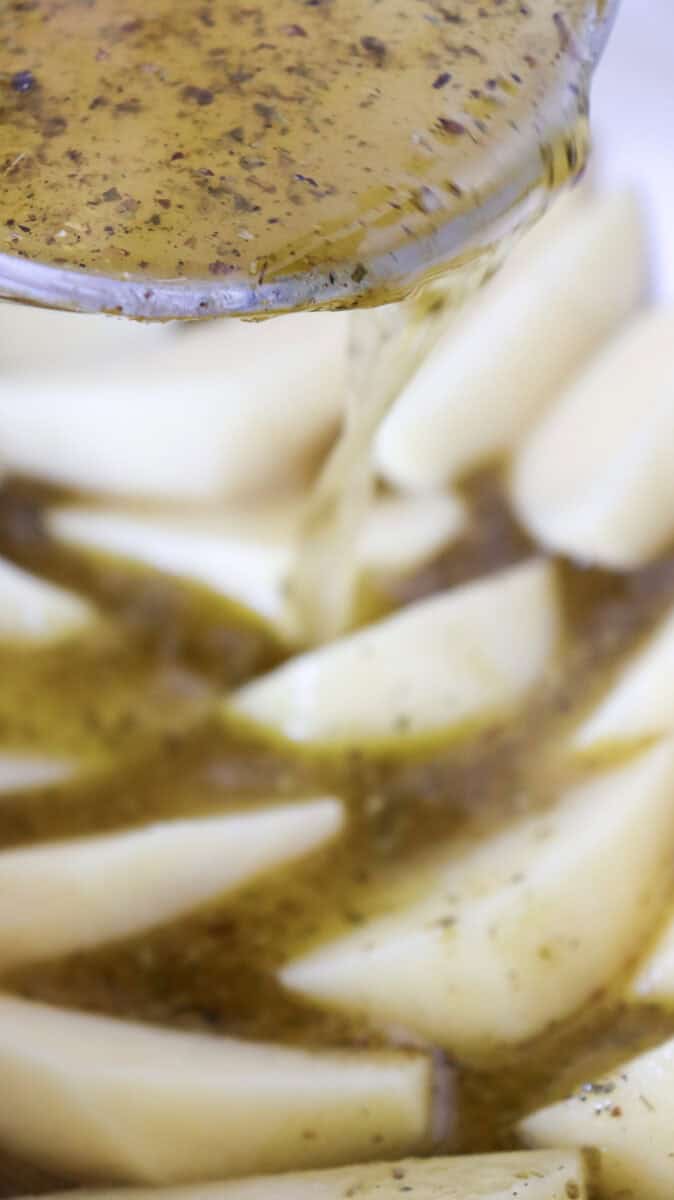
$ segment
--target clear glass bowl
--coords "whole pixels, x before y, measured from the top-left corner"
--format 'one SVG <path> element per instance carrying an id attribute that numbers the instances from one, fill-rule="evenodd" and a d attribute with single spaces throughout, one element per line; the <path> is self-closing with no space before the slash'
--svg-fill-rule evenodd
<path id="1" fill-rule="evenodd" d="M 78 265 L 77 256 L 88 258 L 83 246 L 67 254 L 67 240 L 59 245 L 69 261 L 49 264 L 47 255 L 31 251 L 37 239 L 26 237 L 20 251 L 0 254 L 0 295 L 41 305 L 90 312 L 108 311 L 142 319 L 201 318 L 216 315 L 266 314 L 304 308 L 349 307 L 357 303 L 399 299 L 423 280 L 465 260 L 492 254 L 494 245 L 541 212 L 549 192 L 583 164 L 586 136 L 584 109 L 591 76 L 617 8 L 618 0 L 568 0 L 553 15 L 558 28 L 561 51 L 527 31 L 527 45 L 544 48 L 538 58 L 526 55 L 522 45 L 516 50 L 531 63 L 527 79 L 517 76 L 517 88 L 501 107 L 492 110 L 477 136 L 451 138 L 428 183 L 460 179 L 461 187 L 456 199 L 425 187 L 438 204 L 391 226 L 377 208 L 369 209 L 362 188 L 340 211 L 338 233 L 329 235 L 336 251 L 307 253 L 301 271 L 292 266 L 294 249 L 282 247 L 285 263 L 274 270 L 258 270 L 257 242 L 241 243 L 239 265 L 209 263 L 227 270 L 187 272 L 185 277 L 160 278 L 151 270 L 94 269 L 97 255 Z M 480 67 L 457 67 L 457 79 L 468 89 L 461 72 L 478 71 L 504 79 L 514 52 L 499 43 L 498 51 L 487 48 Z M 94 241 L 102 235 L 85 193 L 72 209 L 55 207 L 56 218 L 74 229 L 94 224 Z M 15 173 L 13 160 L 4 185 L 26 188 L 21 169 Z M 356 227 L 361 241 L 356 254 L 342 248 Z M 320 210 L 310 203 L 306 213 L 307 230 Z M 55 167 L 47 144 L 45 170 Z M 96 159 L 96 142 L 84 161 Z M 315 156 L 310 144 L 307 151 L 310 166 Z M 391 144 L 410 145 L 406 137 Z"/>

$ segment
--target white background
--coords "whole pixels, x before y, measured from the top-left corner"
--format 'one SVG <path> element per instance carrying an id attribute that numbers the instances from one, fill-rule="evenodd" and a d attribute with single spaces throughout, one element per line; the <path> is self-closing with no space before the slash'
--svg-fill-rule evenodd
<path id="1" fill-rule="evenodd" d="M 613 34 L 596 79 L 593 98 L 593 126 L 595 134 L 596 164 L 599 175 L 613 183 L 634 183 L 644 195 L 652 220 L 654 264 L 658 291 L 674 300 L 674 0 L 622 0 L 622 5 Z"/>

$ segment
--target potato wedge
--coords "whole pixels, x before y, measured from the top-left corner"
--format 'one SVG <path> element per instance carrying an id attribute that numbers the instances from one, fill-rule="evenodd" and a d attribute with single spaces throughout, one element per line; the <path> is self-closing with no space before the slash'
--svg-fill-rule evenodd
<path id="1" fill-rule="evenodd" d="M 628 988 L 627 997 L 637 1003 L 656 1003 L 668 1008 L 674 1006 L 674 918 L 670 915 L 650 951 L 642 961 Z"/>
<path id="2" fill-rule="evenodd" d="M 430 1067 L 428 1058 L 413 1054 L 378 1052 L 314 1052 L 199 1034 L 184 1033 L 62 1010 L 9 997 L 0 997 L 0 1069 L 4 1092 L 12 1102 L 0 1105 L 0 1146 L 34 1162 L 81 1179 L 166 1184 L 337 1164 L 378 1156 L 393 1157 L 422 1150 L 428 1139 L 430 1112 Z"/>
<path id="3" fill-rule="evenodd" d="M 665 744 L 570 791 L 554 809 L 527 819 L 464 854 L 452 855 L 420 902 L 362 925 L 358 930 L 287 965 L 280 974 L 286 986 L 324 1004 L 363 1013 L 380 1023 L 396 1023 L 464 1055 L 485 1056 L 496 1046 L 525 1041 L 576 1010 L 627 965 L 656 923 L 669 887 L 674 840 L 674 744 Z"/>
<path id="4" fill-rule="evenodd" d="M 631 194 L 619 193 L 592 201 L 574 219 L 556 225 L 554 240 L 542 242 L 536 231 L 533 251 L 521 246 L 516 261 L 480 293 L 413 377 L 382 424 L 375 445 L 375 462 L 382 476 L 399 487 L 417 491 L 441 486 L 511 449 L 542 410 L 610 334 L 636 309 L 645 293 L 647 267 L 642 222 L 638 206 Z"/>
<path id="5" fill-rule="evenodd" d="M 95 554 L 114 558 L 161 571 L 177 578 L 198 584 L 253 613 L 285 640 L 298 641 L 300 629 L 287 587 L 295 559 L 295 539 L 299 522 L 299 506 L 282 503 L 270 507 L 197 515 L 163 510 L 158 512 L 120 508 L 71 506 L 54 509 L 48 514 L 48 530 L 60 541 Z"/>
<path id="6" fill-rule="evenodd" d="M 0 459 L 9 469 L 90 492 L 163 501 L 206 501 L 299 484 L 335 432 L 342 412 L 346 350 L 346 318 L 336 314 L 304 314 L 254 326 L 241 324 L 233 335 L 218 337 L 210 330 L 176 335 L 175 345 L 152 354 L 102 361 L 68 371 L 25 370 L 4 374 L 0 382 Z"/>
<path id="7" fill-rule="evenodd" d="M 84 315 L 47 309 L 0 300 L 0 370 L 4 376 L 13 371 L 34 370 L 39 367 L 51 373 L 62 370 L 78 373 L 85 364 L 98 365 L 139 354 L 153 354 L 165 352 L 173 346 L 175 330 L 171 326 L 146 324 L 106 315 Z"/>
<path id="8" fill-rule="evenodd" d="M 57 539 L 97 554 L 115 556 L 201 585 L 256 614 L 284 640 L 300 641 L 304 632 L 289 589 L 301 539 L 303 505 L 300 498 L 199 513 L 123 508 L 70 506 L 53 509 L 48 515 L 49 530 Z M 380 576 L 399 576 L 421 567 L 457 538 L 468 524 L 467 509 L 459 499 L 446 494 L 420 497 L 385 497 L 374 502 L 364 526 L 359 553 L 359 569 Z"/>
<path id="9" fill-rule="evenodd" d="M 420 496 L 389 496 L 379 498 L 372 504 L 362 532 L 359 551 L 361 569 L 379 576 L 394 577 L 410 573 L 423 567 L 462 535 L 469 525 L 468 508 L 458 496 L 447 493 L 431 493 Z"/>
<path id="10" fill-rule="evenodd" d="M 237 889 L 265 872 L 306 855 L 338 834 L 344 820 L 341 803 L 330 798 L 299 804 L 265 808 L 250 812 L 163 822 L 138 829 L 0 852 L 0 966 L 5 967 L 56 957 L 116 940 L 178 917 L 203 903 Z"/>
<path id="11" fill-rule="evenodd" d="M 409 1193 L 410 1200 L 571 1200 L 586 1200 L 586 1166 L 583 1155 L 577 1152 L 538 1151 L 422 1160 L 410 1160 L 246 1180 L 225 1184 L 214 1184 L 164 1190 L 111 1190 L 60 1194 L 61 1200 L 212 1200 L 342 1200 L 357 1196 L 359 1200 L 400 1200 L 401 1192 Z"/>
<path id="12" fill-rule="evenodd" d="M 662 623 L 646 644 L 630 661 L 606 696 L 574 735 L 572 745 L 579 752 L 609 750 L 666 734 L 674 731 L 674 611 Z"/>
<path id="13" fill-rule="evenodd" d="M 674 1159 L 672 1155 L 672 1130 L 674 1095 L 674 1041 L 668 1041 L 650 1052 L 624 1063 L 614 1072 L 598 1081 L 589 1081 L 581 1085 L 572 1097 L 528 1117 L 520 1124 L 520 1133 L 526 1144 L 533 1146 L 571 1147 L 592 1145 L 600 1151 L 600 1195 L 608 1200 L 620 1197 L 646 1197 L 650 1200 L 670 1200 L 674 1192 Z"/>
<path id="14" fill-rule="evenodd" d="M 393 743 L 402 746 L 420 737 L 480 724 L 510 710 L 539 682 L 558 645 L 560 619 L 553 566 L 542 561 L 534 561 L 417 603 L 370 627 L 292 660 L 271 673 L 237 690 L 223 707 L 226 716 L 265 728 L 290 742 L 335 745 Z"/>
<path id="15" fill-rule="evenodd" d="M 578 561 L 617 570 L 633 570 L 653 560 L 674 538 L 674 475 L 670 469 L 674 450 L 674 377 L 671 366 L 671 347 L 674 336 L 674 310 L 653 310 L 636 321 L 627 333 L 609 346 L 546 413 L 519 450 L 512 467 L 510 497 L 517 517 L 540 545 Z"/>
<path id="16" fill-rule="evenodd" d="M 87 601 L 60 587 L 43 580 L 8 561 L 0 559 L 0 641 L 33 644 L 43 644 L 80 633 L 92 624 L 95 619 L 94 611 Z"/>

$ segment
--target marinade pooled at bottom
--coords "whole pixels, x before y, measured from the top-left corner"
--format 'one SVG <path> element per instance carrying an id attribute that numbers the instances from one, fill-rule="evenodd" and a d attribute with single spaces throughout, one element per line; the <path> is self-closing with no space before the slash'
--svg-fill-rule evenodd
<path id="1" fill-rule="evenodd" d="M 44 495 L 36 485 L 8 483 L 0 498 L 0 552 L 27 568 L 93 598 L 109 619 L 84 639 L 43 650 L 0 649 L 0 722 L 5 742 L 66 755 L 85 765 L 76 781 L 4 799 L 0 815 L 1 848 L 126 828 L 163 818 L 214 814 L 317 795 L 338 795 L 348 809 L 346 832 L 325 848 L 177 921 L 124 941 L 4 973 L 2 987 L 34 1000 L 178 1028 L 309 1047 L 375 1047 L 390 1044 L 390 1034 L 372 1023 L 316 1006 L 279 986 L 275 973 L 289 959 L 362 923 L 389 902 L 398 872 L 406 876 L 400 902 L 416 898 L 404 867 L 425 862 L 438 846 L 458 837 L 475 845 L 514 816 L 544 808 L 589 770 L 568 753 L 569 734 L 601 696 L 616 673 L 674 601 L 674 558 L 623 576 L 565 566 L 559 567 L 566 636 L 554 670 L 520 713 L 480 731 L 442 739 L 410 753 L 301 753 L 227 727 L 215 713 L 222 691 L 283 660 L 283 650 L 264 632 L 212 597 L 153 575 L 104 562 L 94 564 L 50 541 L 39 518 Z M 674 1033 L 674 1017 L 652 1006 L 623 1006 L 620 980 L 611 979 L 582 1011 L 523 1046 L 495 1051 L 483 1061 L 463 1061 L 442 1051 L 457 1071 L 458 1124 L 437 1148 L 471 1152 L 516 1147 L 515 1123 L 527 1112 Z M 428 568 L 369 602 L 395 606 L 528 558 L 534 549 L 508 516 L 498 470 L 475 477 L 466 489 L 476 518 L 462 540 Z M 5 1157 L 0 1168 L 0 1194 L 47 1190 L 60 1180 Z M 602 758 L 602 768 L 618 761 L 615 755 Z"/>

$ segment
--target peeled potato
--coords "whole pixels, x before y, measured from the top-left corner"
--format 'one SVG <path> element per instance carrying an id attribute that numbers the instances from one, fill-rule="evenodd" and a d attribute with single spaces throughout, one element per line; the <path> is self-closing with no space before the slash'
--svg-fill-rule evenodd
<path id="1" fill-rule="evenodd" d="M 81 632 L 94 621 L 94 611 L 86 601 L 65 590 L 35 576 L 7 561 L 0 559 L 0 641 L 35 643 L 44 643 Z"/>
<path id="2" fill-rule="evenodd" d="M 5 967 L 59 956 L 139 932 L 182 915 L 203 902 L 238 888 L 266 871 L 305 855 L 337 834 L 343 822 L 343 808 L 336 800 L 325 800 L 214 817 L 169 821 L 131 831 L 0 852 L 0 966 Z"/>
<path id="3" fill-rule="evenodd" d="M 343 1163 L 373 1157 L 393 1157 L 423 1149 L 430 1129 L 430 1068 L 428 1059 L 419 1055 L 381 1052 L 316 1052 L 163 1029 L 67 1011 L 8 997 L 0 997 L 0 1071 L 4 1096 L 12 1099 L 0 1106 L 0 1146 L 52 1170 L 87 1179 L 166 1184 Z"/>
<path id="4" fill-rule="evenodd" d="M 399 743 L 463 726 L 476 725 L 500 715 L 520 701 L 545 672 L 558 643 L 559 617 L 554 568 L 545 562 L 534 561 L 415 604 L 389 618 L 316 651 L 300 656 L 235 692 L 225 708 L 226 714 L 264 727 L 292 742 L 343 744 Z"/>
<path id="5" fill-rule="evenodd" d="M 336 314 L 303 314 L 253 326 L 241 324 L 234 335 L 209 336 L 209 330 L 176 335 L 175 348 L 57 372 L 26 369 L 0 377 L 0 459 L 11 469 L 86 491 L 160 500 L 202 501 L 249 494 L 301 482 L 310 463 L 334 433 L 342 411 L 346 354 L 346 317 Z"/>
<path id="6" fill-rule="evenodd" d="M 408 573 L 421 568 L 458 538 L 468 527 L 468 510 L 460 498 L 450 494 L 436 493 L 419 496 L 396 496 L 382 497 L 374 502 L 364 523 L 359 548 L 359 559 L 362 568 L 377 575 L 394 576 Z"/>
<path id="7" fill-rule="evenodd" d="M 568 232 L 571 223 L 580 220 L 597 201 L 597 192 L 591 171 L 587 173 L 566 190 L 558 191 L 550 196 L 549 207 L 541 218 L 536 219 L 526 232 L 521 235 L 505 261 L 505 265 L 493 280 L 508 288 L 510 274 L 532 265 L 536 256 L 546 251 Z M 601 198 L 606 198 L 607 193 L 602 189 Z"/>
<path id="8" fill-rule="evenodd" d="M 375 445 L 375 462 L 381 474 L 395 485 L 412 490 L 437 488 L 513 447 L 539 412 L 601 344 L 637 306 L 645 290 L 646 260 L 641 218 L 633 196 L 620 193 L 591 202 L 571 221 L 557 225 L 555 239 L 543 241 L 535 234 L 537 248 L 528 252 L 524 243 L 514 264 L 487 286 L 416 373 L 381 426 Z"/>
<path id="9" fill-rule="evenodd" d="M 633 658 L 602 702 L 575 734 L 572 745 L 579 751 L 606 749 L 674 731 L 674 612 L 664 622 L 642 650 Z"/>
<path id="10" fill-rule="evenodd" d="M 674 1158 L 672 1154 L 672 1127 L 674 1119 L 674 1041 L 670 1041 L 641 1056 L 623 1064 L 613 1073 L 597 1082 L 586 1083 L 570 1098 L 533 1114 L 520 1124 L 520 1132 L 526 1144 L 534 1146 L 574 1147 L 591 1145 L 599 1149 L 601 1157 L 600 1195 L 608 1200 L 646 1197 L 650 1200 L 670 1200 L 674 1192 Z"/>
<path id="11" fill-rule="evenodd" d="M 60 783 L 71 777 L 76 771 L 75 764 L 65 760 L 40 755 L 0 752 L 0 794 L 24 791 L 46 787 Z"/>
<path id="12" fill-rule="evenodd" d="M 135 355 L 161 353 L 174 345 L 175 330 L 171 326 L 137 322 L 115 317 L 63 312 L 0 300 L 0 372 L 4 375 L 11 371 L 35 370 L 37 366 L 51 373 L 62 370 L 79 372 L 84 364 L 99 365 Z"/>
<path id="13" fill-rule="evenodd" d="M 289 588 L 300 542 L 303 506 L 299 498 L 199 514 L 78 506 L 60 507 L 49 512 L 49 530 L 57 539 L 102 554 L 110 554 L 198 583 L 246 608 L 268 623 L 285 640 L 301 640 L 303 631 Z M 423 497 L 386 497 L 374 502 L 366 519 L 358 557 L 361 569 L 380 575 L 400 575 L 419 568 L 460 535 L 468 521 L 464 504 L 454 496 L 439 495 Z"/>
<path id="14" fill-rule="evenodd" d="M 421 1160 L 409 1160 L 245 1180 L 227 1184 L 214 1184 L 157 1191 L 144 1189 L 59 1193 L 63 1200 L 201 1200 L 345 1200 L 348 1196 L 362 1200 L 399 1200 L 402 1191 L 408 1192 L 413 1200 L 586 1200 L 586 1166 L 582 1154 L 573 1152 L 539 1151 Z"/>
<path id="15" fill-rule="evenodd" d="M 116 556 L 202 585 L 249 610 L 266 622 L 284 639 L 294 640 L 299 637 L 300 627 L 287 589 L 295 557 L 294 541 L 300 512 L 296 503 L 290 507 L 282 503 L 271 508 L 206 515 L 175 514 L 170 512 L 148 513 L 120 509 L 71 506 L 52 510 L 49 515 L 49 531 L 59 540 L 100 554 Z"/>
<path id="16" fill-rule="evenodd" d="M 496 1044 L 522 1041 L 543 1031 L 548 1024 L 571 1014 L 625 967 L 655 923 L 670 880 L 674 838 L 674 744 L 665 744 L 623 767 L 600 776 L 566 794 L 555 809 L 533 817 L 457 857 L 453 856 L 437 875 L 426 896 L 412 906 L 362 925 L 357 931 L 286 966 L 281 977 L 286 986 L 322 1003 L 362 1013 L 379 1022 L 395 1022 L 457 1052 L 482 1055 Z"/>
<path id="17" fill-rule="evenodd" d="M 655 1002 L 669 1007 L 674 1005 L 674 918 L 670 917 L 667 921 L 664 929 L 656 941 L 655 946 L 642 963 L 628 990 L 628 997 L 636 1001 Z"/>
<path id="18" fill-rule="evenodd" d="M 674 538 L 674 474 L 670 468 L 674 451 L 674 375 L 671 362 L 671 348 L 674 337 L 674 310 L 655 310 L 640 318 L 589 367 L 572 387 L 550 408 L 522 446 L 513 464 L 510 492 L 515 512 L 528 531 L 544 546 L 578 561 L 619 570 L 635 569 L 654 559 Z"/>
<path id="19" fill-rule="evenodd" d="M 626 667 L 606 697 L 578 730 L 573 739 L 574 748 L 581 751 L 588 750 L 607 749 L 674 731 L 674 611 Z"/>

